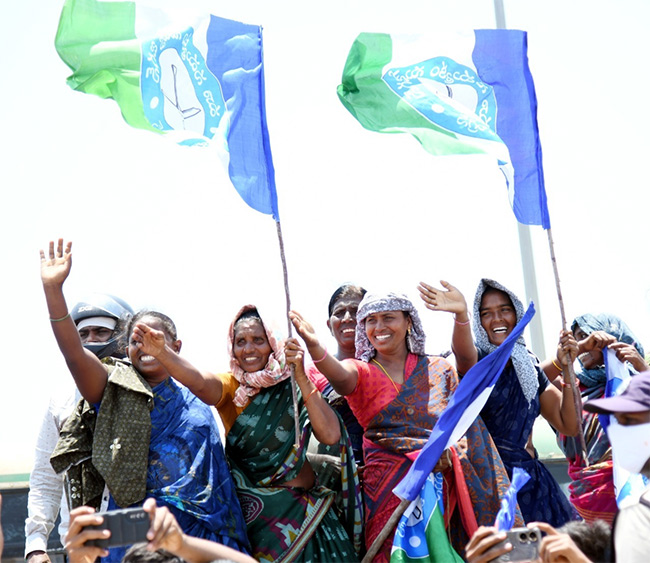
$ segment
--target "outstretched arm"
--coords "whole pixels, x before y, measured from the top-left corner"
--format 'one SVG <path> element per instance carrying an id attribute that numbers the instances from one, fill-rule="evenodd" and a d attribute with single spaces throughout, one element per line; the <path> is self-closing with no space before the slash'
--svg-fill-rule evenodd
<path id="1" fill-rule="evenodd" d="M 463 295 L 457 288 L 442 279 L 441 284 L 445 289 L 438 289 L 423 282 L 418 285 L 418 289 L 426 307 L 431 310 L 449 312 L 454 314 L 454 324 L 451 347 L 455 357 L 457 370 L 460 375 L 465 374 L 478 360 L 478 353 L 473 341 L 469 315 L 466 301 Z"/>
<path id="2" fill-rule="evenodd" d="M 558 357 L 561 361 L 563 377 L 560 384 L 561 391 L 554 385 L 548 385 L 540 396 L 540 410 L 543 417 L 559 432 L 568 436 L 576 436 L 581 430 L 578 423 L 568 366 L 573 364 L 578 352 L 578 344 L 571 332 L 567 330 L 562 330 L 558 346 Z"/>
<path id="3" fill-rule="evenodd" d="M 41 263 L 41 277 L 52 328 L 59 347 L 78 388 L 83 397 L 91 403 L 97 403 L 101 400 L 108 376 L 106 370 L 97 357 L 83 347 L 75 325 L 69 314 L 63 291 L 63 285 L 70 272 L 72 261 L 71 247 L 72 243 L 68 242 L 64 251 L 63 244 L 63 239 L 58 239 L 56 250 L 53 240 L 49 244 L 48 258 L 43 250 L 40 251 Z"/>
<path id="4" fill-rule="evenodd" d="M 298 333 L 305 343 L 312 359 L 318 362 L 318 369 L 330 382 L 335 391 L 341 395 L 348 395 L 352 393 L 356 387 L 358 376 L 357 368 L 351 363 L 341 362 L 333 355 L 328 353 L 326 349 L 320 342 L 311 324 L 304 320 L 300 314 L 292 310 L 289 315 L 293 325 Z"/>
<path id="5" fill-rule="evenodd" d="M 255 563 L 254 559 L 247 555 L 236 550 L 210 540 L 195 537 L 185 534 L 180 527 L 174 516 L 167 507 L 157 507 L 155 499 L 150 498 L 145 501 L 143 508 L 150 516 L 151 526 L 147 534 L 148 543 L 147 549 L 153 551 L 160 549 L 164 549 L 191 563 L 207 563 L 217 560 L 225 560 L 237 563 Z"/>
<path id="6" fill-rule="evenodd" d="M 330 445 L 337 443 L 340 439 L 340 426 L 338 417 L 305 373 L 304 366 L 304 352 L 297 339 L 289 338 L 285 344 L 285 356 L 288 363 L 295 366 L 295 375 L 296 381 L 301 390 L 303 398 L 316 439 L 323 444 Z"/>
<path id="7" fill-rule="evenodd" d="M 197 369 L 188 361 L 178 354 L 180 350 L 180 341 L 169 342 L 162 331 L 155 329 L 144 323 L 135 323 L 130 339 L 132 343 L 143 352 L 156 358 L 172 377 L 184 385 L 196 396 L 208 405 L 216 405 L 221 399 L 223 388 L 221 381 L 217 375 Z"/>

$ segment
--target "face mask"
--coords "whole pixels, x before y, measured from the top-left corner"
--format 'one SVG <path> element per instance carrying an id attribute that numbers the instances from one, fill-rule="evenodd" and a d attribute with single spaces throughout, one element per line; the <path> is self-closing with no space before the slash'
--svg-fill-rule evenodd
<path id="1" fill-rule="evenodd" d="M 606 430 L 612 447 L 612 451 L 614 462 L 631 473 L 640 473 L 647 460 L 650 458 L 650 423 L 635 425 L 624 426 L 619 424 L 613 420 Z"/>

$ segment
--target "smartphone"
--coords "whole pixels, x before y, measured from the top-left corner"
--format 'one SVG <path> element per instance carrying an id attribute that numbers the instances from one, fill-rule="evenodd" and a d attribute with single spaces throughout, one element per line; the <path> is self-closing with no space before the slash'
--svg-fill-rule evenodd
<path id="1" fill-rule="evenodd" d="M 96 513 L 104 518 L 102 525 L 87 526 L 88 529 L 94 529 L 101 530 L 108 529 L 111 533 L 110 537 L 106 538 L 90 540 L 86 541 L 86 545 L 105 548 L 129 545 L 140 542 L 146 541 L 146 534 L 150 527 L 150 522 L 149 515 L 145 512 L 143 508 L 139 507 Z"/>
<path id="2" fill-rule="evenodd" d="M 522 528 L 514 528 L 506 532 L 507 538 L 496 545 L 503 545 L 508 542 L 512 544 L 513 548 L 511 551 L 491 560 L 490 563 L 523 562 L 536 560 L 539 553 L 539 549 L 542 537 L 540 530 L 537 528 L 520 527 Z"/>

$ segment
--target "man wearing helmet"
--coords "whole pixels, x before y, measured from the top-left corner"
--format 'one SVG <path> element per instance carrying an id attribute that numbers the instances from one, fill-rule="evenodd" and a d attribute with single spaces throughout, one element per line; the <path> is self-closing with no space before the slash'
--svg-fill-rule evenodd
<path id="1" fill-rule="evenodd" d="M 61 521 L 59 532 L 62 543 L 67 530 L 69 517 L 66 500 L 62 501 L 64 474 L 56 474 L 50 463 L 50 456 L 58 442 L 60 430 L 81 397 L 76 388 L 61 395 L 52 397 L 42 422 L 36 446 L 34 466 L 30 476 L 30 488 L 28 498 L 28 517 L 25 523 L 25 556 L 29 563 L 49 562 L 50 558 L 47 554 L 47 542 L 61 508 Z M 121 327 L 125 324 L 133 313 L 132 308 L 124 301 L 111 295 L 97 294 L 76 304 L 70 312 L 84 347 L 101 359 L 109 356 L 123 358 L 126 354 L 120 343 L 119 335 Z"/>

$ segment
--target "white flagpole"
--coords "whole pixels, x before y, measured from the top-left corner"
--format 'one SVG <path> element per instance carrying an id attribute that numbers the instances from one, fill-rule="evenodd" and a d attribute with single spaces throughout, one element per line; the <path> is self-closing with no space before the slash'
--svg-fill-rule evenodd
<path id="1" fill-rule="evenodd" d="M 532 300 L 536 306 L 537 313 L 530 323 L 529 328 L 531 336 L 531 347 L 534 353 L 542 359 L 546 357 L 546 353 L 542 327 L 541 305 L 540 304 L 537 288 L 535 267 L 531 236 L 530 231 L 530 226 L 522 224 L 517 221 L 518 229 L 519 242 L 526 297 L 527 302 Z M 497 29 L 506 29 L 505 13 L 503 4 L 503 0 L 494 0 L 494 9 Z"/>

